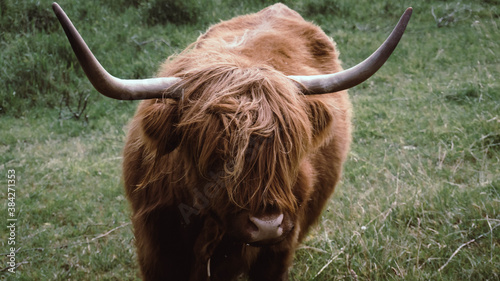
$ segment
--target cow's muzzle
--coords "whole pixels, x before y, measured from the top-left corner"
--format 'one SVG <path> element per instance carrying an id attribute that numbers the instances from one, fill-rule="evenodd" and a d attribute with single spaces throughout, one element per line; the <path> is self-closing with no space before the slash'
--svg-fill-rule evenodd
<path id="1" fill-rule="evenodd" d="M 284 234 L 284 227 L 283 222 L 284 214 L 278 214 L 269 216 L 259 217 L 250 216 L 248 222 L 248 227 L 247 229 L 250 236 L 250 242 L 258 242 L 272 240 L 279 238 Z"/>
<path id="2" fill-rule="evenodd" d="M 227 234 L 234 239 L 241 242 L 249 244 L 253 246 L 260 246 L 274 244 L 283 241 L 294 228 L 294 222 L 290 215 L 285 212 L 273 212 L 261 214 L 253 214 L 247 211 L 242 211 L 231 218 Z"/>
<path id="3" fill-rule="evenodd" d="M 286 238 L 293 228 L 294 224 L 289 215 L 282 213 L 275 213 L 259 215 L 252 215 L 249 213 L 245 213 L 239 215 L 238 221 L 239 237 L 243 239 L 244 242 L 254 246 L 259 246 L 279 243 Z"/>

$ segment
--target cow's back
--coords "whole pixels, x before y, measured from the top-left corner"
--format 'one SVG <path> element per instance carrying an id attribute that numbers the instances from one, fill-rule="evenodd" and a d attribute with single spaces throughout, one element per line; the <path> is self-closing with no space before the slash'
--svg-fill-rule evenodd
<path id="1" fill-rule="evenodd" d="M 219 48 L 224 44 L 228 51 L 244 56 L 256 64 L 266 64 L 272 66 L 286 75 L 308 75 L 332 73 L 340 71 L 341 69 L 334 43 L 320 28 L 311 23 L 304 20 L 299 14 L 282 4 L 276 4 L 257 13 L 238 17 L 212 26 L 207 32 L 199 37 L 196 46 L 204 49 Z"/>

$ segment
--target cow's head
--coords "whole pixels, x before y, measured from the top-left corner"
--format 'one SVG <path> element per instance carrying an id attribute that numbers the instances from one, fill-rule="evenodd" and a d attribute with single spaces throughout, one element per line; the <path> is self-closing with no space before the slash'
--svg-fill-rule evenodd
<path id="1" fill-rule="evenodd" d="M 156 151 L 155 158 L 167 157 L 171 153 L 182 154 L 180 166 L 198 189 L 191 190 L 196 208 L 222 226 L 228 236 L 247 243 L 262 244 L 278 242 L 292 232 L 304 201 L 308 198 L 312 184 L 307 174 L 311 172 L 308 161 L 303 160 L 320 144 L 323 133 L 332 123 L 331 108 L 316 99 L 304 99 L 303 95 L 331 93 L 344 90 L 365 81 L 383 65 L 397 45 L 405 29 L 411 14 L 411 9 L 407 10 L 389 37 L 378 50 L 363 62 L 349 69 L 331 74 L 308 76 L 287 76 L 264 64 L 258 65 L 228 52 L 200 50 L 194 48 L 162 68 L 159 78 L 140 80 L 124 80 L 113 77 L 102 68 L 70 21 L 58 5 L 54 3 L 53 7 L 88 78 L 98 91 L 109 97 L 122 100 L 151 99 L 139 107 L 142 129 L 149 146 Z"/>
<path id="2" fill-rule="evenodd" d="M 298 182 L 303 160 L 313 147 L 313 140 L 321 134 L 331 122 L 330 110 L 319 102 L 308 101 L 302 96 L 296 83 L 281 73 L 265 65 L 256 65 L 235 59 L 232 54 L 209 53 L 205 50 L 193 50 L 169 64 L 165 71 L 172 71 L 184 78 L 176 87 L 183 88 L 183 98 L 175 101 L 158 100 L 145 102 L 136 116 L 143 116 L 142 125 L 154 147 L 165 154 L 175 151 L 185 163 L 179 164 L 190 169 L 185 173 L 195 181 L 192 185 L 197 193 L 192 196 L 199 201 L 194 206 L 206 215 L 216 216 L 230 236 L 248 243 L 261 242 L 273 242 L 282 238 L 293 229 L 297 212 L 303 201 L 308 197 L 309 183 Z"/>

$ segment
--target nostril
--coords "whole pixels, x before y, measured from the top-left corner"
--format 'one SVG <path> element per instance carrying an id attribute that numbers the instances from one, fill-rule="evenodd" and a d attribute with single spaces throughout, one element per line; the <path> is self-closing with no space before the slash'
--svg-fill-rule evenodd
<path id="1" fill-rule="evenodd" d="M 258 226 L 252 221 L 251 216 L 248 220 L 247 224 L 248 228 L 248 231 L 251 232 L 258 232 L 259 230 Z"/>
<path id="2" fill-rule="evenodd" d="M 280 237 L 283 233 L 282 222 L 283 224 L 284 214 L 277 215 L 267 216 L 261 217 L 257 217 L 249 216 L 249 233 L 253 241 L 259 241 L 276 238 Z"/>

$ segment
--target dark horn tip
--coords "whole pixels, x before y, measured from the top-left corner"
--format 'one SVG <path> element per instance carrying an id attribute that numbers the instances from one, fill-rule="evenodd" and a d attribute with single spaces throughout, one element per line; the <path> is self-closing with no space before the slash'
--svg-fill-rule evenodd
<path id="1" fill-rule="evenodd" d="M 406 15 L 411 16 L 413 9 L 412 7 L 408 7 L 405 12 L 405 14 L 408 14 Z"/>

